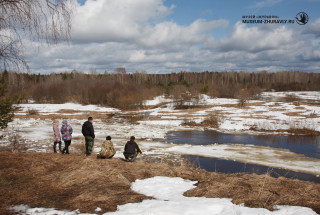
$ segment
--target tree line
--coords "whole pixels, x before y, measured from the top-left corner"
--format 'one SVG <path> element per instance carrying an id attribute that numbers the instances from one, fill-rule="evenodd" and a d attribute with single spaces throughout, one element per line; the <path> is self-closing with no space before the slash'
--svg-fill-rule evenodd
<path id="1" fill-rule="evenodd" d="M 278 72 L 274 73 L 262 72 L 257 73 L 241 72 L 184 72 L 165 74 L 156 74 L 138 73 L 128 74 L 124 73 L 86 74 L 74 71 L 70 73 L 51 74 L 47 75 L 43 74 L 15 73 L 4 71 L 1 76 L 3 77 L 5 83 L 8 88 L 7 92 L 8 96 L 25 94 L 24 99 L 32 99 L 40 103 L 55 103 L 76 102 L 84 104 L 92 104 L 105 105 L 125 109 L 135 108 L 142 105 L 144 100 L 151 99 L 155 96 L 164 94 L 178 98 L 188 95 L 192 97 L 201 93 L 216 97 L 233 98 L 258 96 L 263 91 L 320 91 L 320 74 L 316 73 L 294 72 Z"/>

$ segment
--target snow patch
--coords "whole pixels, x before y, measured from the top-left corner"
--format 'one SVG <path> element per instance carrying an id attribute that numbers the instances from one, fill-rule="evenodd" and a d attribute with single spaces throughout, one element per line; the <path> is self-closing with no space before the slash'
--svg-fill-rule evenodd
<path id="1" fill-rule="evenodd" d="M 242 204 L 236 205 L 232 203 L 232 199 L 224 198 L 187 197 L 183 196 L 183 193 L 191 189 L 195 188 L 196 181 L 185 180 L 178 177 L 174 178 L 157 176 L 155 177 L 143 180 L 137 180 L 132 184 L 131 189 L 136 192 L 156 198 L 152 200 L 145 200 L 140 203 L 130 203 L 118 206 L 118 210 L 115 212 L 105 213 L 105 215 L 137 215 L 135 214 L 144 215 L 156 214 L 175 215 L 196 215 L 201 214 L 224 215 L 236 214 L 241 215 L 316 215 L 316 213 L 310 208 L 296 206 L 275 206 L 275 211 L 270 211 L 263 208 L 250 208 L 246 207 Z M 10 208 L 21 214 L 44 215 L 69 215 L 82 214 L 78 211 L 59 211 L 51 208 L 47 209 L 43 208 L 33 208 L 23 205 Z M 101 210 L 97 211 L 98 207 L 95 212 L 100 212 Z"/>
<path id="2" fill-rule="evenodd" d="M 57 114 L 58 111 L 63 110 L 85 111 L 104 112 L 118 112 L 119 110 L 114 108 L 97 106 L 98 105 L 84 105 L 72 103 L 66 103 L 64 104 L 21 104 L 17 106 L 21 108 L 21 109 L 18 113 L 21 115 L 26 114 L 28 110 L 36 110 L 40 113 L 44 115 L 47 114 Z"/>
<path id="3" fill-rule="evenodd" d="M 195 188 L 196 181 L 185 180 L 181 178 L 174 178 L 157 176 L 157 177 L 141 180 L 136 180 L 132 185 L 131 189 L 139 193 L 157 198 L 153 200 L 145 200 L 140 203 L 131 203 L 124 205 L 118 206 L 118 210 L 115 212 L 107 213 L 105 214 L 122 215 L 133 214 L 146 215 L 155 214 L 178 215 L 182 214 L 191 215 L 205 214 L 220 215 L 228 215 L 232 214 L 247 215 L 298 215 L 302 214 L 307 215 L 317 215 L 311 208 L 292 206 L 276 206 L 275 211 L 270 211 L 263 208 L 249 208 L 242 205 L 236 205 L 232 203 L 232 199 L 222 198 L 189 197 L 183 196 L 183 193 L 191 189 Z"/>
<path id="4" fill-rule="evenodd" d="M 151 100 L 145 100 L 144 103 L 145 106 L 152 106 L 157 105 L 163 103 L 172 102 L 172 99 L 165 98 L 165 96 L 161 95 L 163 96 L 158 96 Z"/>

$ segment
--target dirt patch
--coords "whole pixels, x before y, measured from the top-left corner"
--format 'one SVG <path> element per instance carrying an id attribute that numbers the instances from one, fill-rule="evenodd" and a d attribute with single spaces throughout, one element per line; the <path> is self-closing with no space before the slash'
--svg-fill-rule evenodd
<path id="1" fill-rule="evenodd" d="M 261 101 L 257 102 L 255 102 L 247 103 L 247 106 L 261 106 L 266 104 L 267 103 L 263 101 L 259 102 Z"/>
<path id="2" fill-rule="evenodd" d="M 300 116 L 304 117 L 305 116 L 301 115 L 305 113 L 303 112 L 297 111 L 299 112 L 288 112 L 283 114 L 289 116 L 302 117 Z"/>
<path id="3" fill-rule="evenodd" d="M 284 178 L 273 178 L 267 175 L 245 174 L 225 174 L 211 173 L 198 169 L 194 169 L 183 163 L 179 166 L 172 166 L 162 163 L 154 163 L 143 161 L 138 161 L 134 163 L 127 163 L 118 158 L 107 160 L 98 160 L 94 156 L 88 157 L 75 153 L 70 155 L 35 153 L 22 153 L 0 152 L 0 214 L 9 214 L 8 207 L 26 203 L 32 207 L 40 207 L 75 210 L 79 208 L 81 212 L 93 213 L 96 207 L 102 208 L 102 212 L 115 211 L 118 205 L 134 202 L 140 202 L 148 197 L 134 192 L 130 189 L 131 183 L 138 179 L 143 179 L 156 176 L 181 177 L 187 179 L 199 181 L 196 188 L 185 193 L 188 196 L 231 198 L 235 204 L 243 203 L 250 207 L 264 207 L 272 210 L 272 205 L 293 205 L 310 207 L 319 214 L 320 210 L 320 184 Z"/>

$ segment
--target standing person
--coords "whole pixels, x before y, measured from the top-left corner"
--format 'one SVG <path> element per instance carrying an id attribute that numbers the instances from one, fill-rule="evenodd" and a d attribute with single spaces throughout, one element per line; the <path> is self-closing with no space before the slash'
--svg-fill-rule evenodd
<path id="1" fill-rule="evenodd" d="M 54 119 L 53 123 L 54 139 L 54 146 L 53 144 L 54 153 L 57 153 L 56 149 L 56 145 L 59 144 L 59 151 L 62 152 L 61 147 L 61 137 L 59 129 L 59 121 L 56 119 Z"/>
<path id="2" fill-rule="evenodd" d="M 136 158 L 138 153 L 142 154 L 142 152 L 140 148 L 136 142 L 135 141 L 135 137 L 133 136 L 129 139 L 131 140 L 127 142 L 125 146 L 125 150 L 123 154 L 124 154 L 126 161 L 133 162 Z"/>
<path id="3" fill-rule="evenodd" d="M 110 159 L 114 156 L 116 152 L 112 142 L 111 139 L 112 139 L 111 136 L 107 136 L 106 139 L 106 141 L 102 144 L 100 153 L 97 156 L 98 159 Z"/>
<path id="4" fill-rule="evenodd" d="M 71 144 L 73 130 L 72 127 L 68 124 L 67 120 L 63 120 L 61 129 L 62 139 L 65 143 L 65 146 L 62 152 L 64 154 L 69 154 L 69 147 Z"/>
<path id="5" fill-rule="evenodd" d="M 89 116 L 88 121 L 85 122 L 82 127 L 82 133 L 85 138 L 86 154 L 88 156 L 90 156 L 93 149 L 94 143 L 95 134 L 94 133 L 93 122 L 93 118 Z"/>

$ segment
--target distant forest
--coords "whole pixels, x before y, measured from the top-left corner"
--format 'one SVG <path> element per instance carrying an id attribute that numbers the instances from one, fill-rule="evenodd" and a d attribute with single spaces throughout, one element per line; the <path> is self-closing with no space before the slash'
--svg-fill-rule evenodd
<path id="1" fill-rule="evenodd" d="M 94 104 L 103 105 L 125 109 L 135 108 L 140 105 L 143 105 L 142 101 L 164 94 L 175 98 L 194 97 L 200 93 L 215 97 L 234 98 L 257 98 L 262 91 L 320 91 L 320 73 L 290 72 L 278 72 L 274 73 L 262 72 L 257 73 L 241 72 L 185 72 L 165 74 L 155 74 L 139 73 L 127 74 L 124 70 L 118 69 L 116 73 L 110 74 L 86 74 L 77 72 L 45 75 L 37 74 L 2 72 L 1 75 L 4 79 L 8 87 L 8 95 L 19 95 L 24 94 L 24 99 L 32 99 L 40 103 L 55 103 L 76 102 L 84 104 Z"/>

